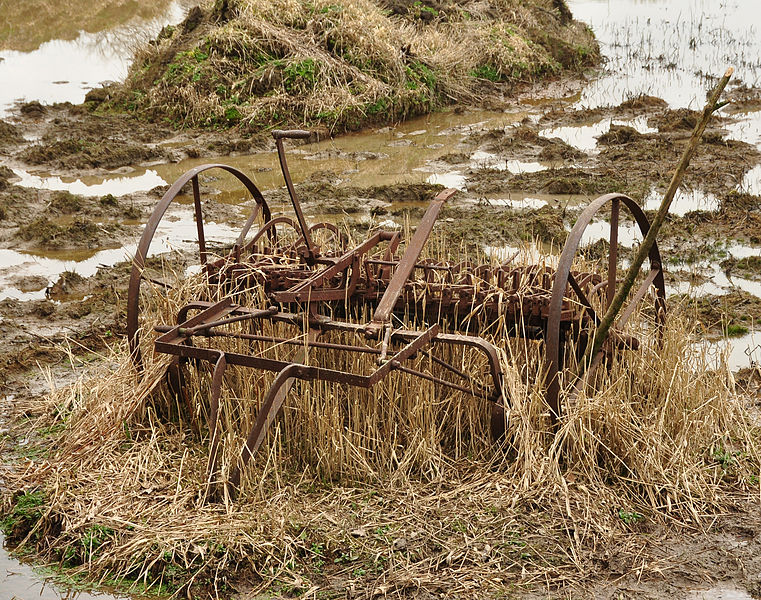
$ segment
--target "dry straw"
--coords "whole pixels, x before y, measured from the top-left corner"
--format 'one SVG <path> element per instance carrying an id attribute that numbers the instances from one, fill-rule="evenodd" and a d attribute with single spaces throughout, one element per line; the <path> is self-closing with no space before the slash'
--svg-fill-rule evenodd
<path id="1" fill-rule="evenodd" d="M 116 95 L 117 104 L 156 118 L 169 117 L 179 125 L 241 125 L 254 130 L 279 124 L 320 125 L 336 130 L 354 129 L 369 122 L 382 122 L 428 112 L 456 101 L 478 102 L 478 91 L 485 81 L 502 82 L 532 81 L 565 68 L 577 68 L 594 61 L 598 51 L 590 32 L 578 22 L 564 23 L 550 0 L 524 2 L 517 0 L 491 0 L 487 2 L 438 2 L 435 8 L 422 2 L 410 3 L 404 11 L 391 11 L 385 4 L 367 0 L 234 0 L 206 4 L 201 17 L 164 33 L 138 53 L 125 84 Z"/>
<path id="2" fill-rule="evenodd" d="M 97 581 L 118 581 L 137 589 L 185 590 L 190 586 L 224 598 L 231 583 L 284 594 L 339 586 L 361 596 L 420 591 L 453 595 L 493 593 L 514 585 L 565 587 L 589 574 L 595 553 L 615 551 L 622 565 L 648 565 L 647 545 L 630 530 L 663 522 L 696 529 L 708 526 L 712 518 L 759 496 L 758 436 L 726 365 L 717 367 L 693 347 L 694 335 L 675 307 L 660 345 L 644 311 L 638 322 L 641 350 L 618 353 L 567 409 L 556 432 L 552 431 L 540 384 L 542 345 L 506 336 L 506 323 L 492 324 L 484 334 L 500 348 L 510 400 L 508 433 L 502 445 L 489 440 L 487 403 L 396 373 L 369 392 L 320 382 L 297 384 L 286 402 L 284 414 L 245 477 L 239 502 L 205 503 L 204 476 L 209 437 L 206 421 L 209 368 L 190 369 L 187 402 L 177 402 L 160 381 L 167 357 L 153 354 L 145 334 L 146 373 L 137 379 L 123 347 L 73 387 L 56 391 L 39 407 L 44 425 L 63 421 L 65 428 L 50 453 L 13 477 L 15 490 L 44 490 L 44 514 L 26 540 L 46 559 L 68 565 Z M 226 376 L 221 406 L 223 439 L 222 475 L 229 472 L 273 375 L 231 368 Z M 168 293 L 157 288 L 145 294 L 145 330 L 158 321 L 171 321 L 180 303 L 205 292 L 196 278 Z M 335 353 L 314 352 L 308 360 L 360 371 L 371 366 Z M 485 367 L 469 353 L 454 349 L 448 358 L 474 373 Z M 433 239 L 428 252 L 439 254 L 446 245 Z M 254 289 L 246 300 L 253 305 L 261 300 Z M 290 351 L 279 346 L 278 357 Z"/>

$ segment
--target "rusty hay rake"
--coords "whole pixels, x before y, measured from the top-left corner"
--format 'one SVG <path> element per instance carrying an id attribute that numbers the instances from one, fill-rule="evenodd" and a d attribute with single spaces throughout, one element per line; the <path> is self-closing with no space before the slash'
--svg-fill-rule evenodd
<path id="1" fill-rule="evenodd" d="M 200 263 L 208 291 L 179 309 L 175 322 L 155 326 L 154 350 L 174 357 L 166 375 L 172 390 L 181 395 L 186 384 L 182 366 L 189 361 L 212 365 L 209 411 L 210 448 L 207 475 L 209 484 L 216 478 L 220 440 L 219 400 L 226 368 L 243 367 L 276 373 L 225 485 L 232 494 L 239 487 L 244 469 L 264 441 L 295 380 L 321 380 L 369 389 L 395 371 L 460 392 L 489 401 L 494 438 L 504 435 L 507 398 L 499 347 L 478 334 L 501 318 L 515 335 L 542 340 L 545 367 L 544 380 L 545 399 L 553 421 L 561 414 L 561 374 L 570 348 L 582 353 L 602 312 L 613 297 L 617 286 L 618 238 L 622 207 L 626 208 L 644 236 L 650 227 L 646 215 L 632 199 L 619 193 L 598 197 L 582 213 L 570 233 L 555 268 L 544 265 L 514 265 L 512 259 L 496 266 L 423 259 L 421 254 L 444 204 L 456 193 L 449 188 L 433 198 L 401 255 L 402 235 L 399 231 L 376 230 L 362 243 L 349 247 L 346 236 L 332 223 L 307 224 L 286 163 L 284 139 L 309 139 L 310 131 L 273 131 L 282 172 L 295 215 L 274 217 L 262 194 L 248 177 L 234 167 L 211 163 L 189 170 L 168 189 L 150 217 L 136 251 L 129 285 L 128 306 L 128 339 L 135 367 L 142 369 L 141 330 L 141 283 L 146 280 L 146 261 L 151 243 L 166 210 L 189 183 L 192 188 Z M 233 247 L 220 255 L 212 253 L 205 235 L 199 175 L 210 170 L 225 170 L 240 181 L 254 200 L 252 211 Z M 624 326 L 646 297 L 654 299 L 656 324 L 665 320 L 665 286 L 659 250 L 655 245 L 649 254 L 649 271 L 612 328 L 604 352 L 638 348 L 638 338 L 624 333 Z M 585 230 L 595 217 L 609 211 L 610 223 L 608 273 L 579 272 L 572 267 Z M 376 358 L 370 372 L 351 372 L 308 361 L 313 350 Z M 461 346 L 482 355 L 486 366 L 478 376 L 446 360 L 436 349 Z M 324 341 L 327 332 L 338 332 L 350 341 Z M 240 349 L 255 342 L 264 345 L 264 351 L 248 352 Z M 296 351 L 286 359 L 273 350 L 290 346 Z M 233 351 L 221 341 L 231 339 L 241 342 Z M 421 355 L 428 358 L 424 369 L 412 360 Z M 252 302 L 251 290 L 258 290 L 264 302 Z M 293 331 L 292 335 L 276 335 L 284 329 Z"/>

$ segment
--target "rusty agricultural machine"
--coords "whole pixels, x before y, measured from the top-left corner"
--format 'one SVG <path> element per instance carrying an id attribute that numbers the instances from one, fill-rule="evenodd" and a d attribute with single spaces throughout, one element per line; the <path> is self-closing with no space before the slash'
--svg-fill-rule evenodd
<path id="1" fill-rule="evenodd" d="M 514 324 L 513 334 L 542 340 L 545 356 L 545 399 L 554 420 L 560 415 L 561 384 L 559 375 L 566 361 L 569 347 L 582 352 L 600 314 L 614 296 L 617 282 L 617 248 L 621 206 L 627 209 L 644 236 L 650 226 L 644 213 L 632 199 L 619 193 L 598 197 L 583 212 L 570 233 L 555 269 L 543 265 L 515 266 L 509 260 L 500 265 L 455 264 L 422 259 L 421 254 L 444 203 L 456 192 L 447 188 L 433 199 L 401 256 L 402 233 L 378 229 L 357 246 L 347 247 L 346 238 L 333 223 L 307 224 L 289 173 L 283 145 L 285 139 L 308 139 L 310 131 L 272 131 L 294 216 L 272 216 L 267 202 L 251 180 L 239 170 L 223 164 L 206 164 L 188 171 L 169 188 L 150 217 L 136 251 L 130 280 L 128 302 L 128 337 L 133 360 L 138 369 L 142 366 L 140 343 L 140 289 L 150 245 L 163 214 L 189 182 L 192 187 L 200 262 L 207 284 L 223 292 L 220 298 L 191 301 L 178 311 L 175 322 L 155 327 L 154 351 L 174 356 L 166 377 L 174 390 L 182 390 L 182 364 L 192 360 L 212 365 L 209 429 L 211 438 L 207 480 L 214 478 L 219 448 L 219 399 L 225 370 L 231 366 L 271 371 L 276 373 L 226 485 L 237 489 L 245 466 L 260 447 L 295 380 L 324 380 L 368 389 L 395 371 L 490 401 L 493 436 L 504 435 L 506 396 L 498 347 L 478 335 L 479 329 L 500 318 Z M 199 174 L 214 169 L 227 171 L 240 181 L 255 201 L 252 212 L 234 245 L 219 257 L 212 254 L 205 236 Z M 650 270 L 611 329 L 604 351 L 638 347 L 638 338 L 623 333 L 623 326 L 647 295 L 654 299 L 657 324 L 665 319 L 665 287 L 659 251 L 655 245 L 649 255 Z M 577 272 L 571 268 L 586 226 L 608 209 L 611 219 L 608 273 Z M 347 372 L 305 362 L 310 349 L 375 357 L 374 370 L 366 373 Z M 468 347 L 484 356 L 488 374 L 479 380 L 436 354 L 435 349 L 442 346 Z M 299 350 L 291 360 L 275 359 L 266 352 L 229 352 L 218 347 L 220 340 L 231 338 L 274 346 L 292 345 Z M 256 308 L 239 302 L 241 289 L 261 289 L 267 301 Z M 264 322 L 281 324 L 293 330 L 293 335 L 273 336 L 261 331 Z M 343 332 L 355 342 L 335 343 L 319 339 L 328 332 Z M 411 359 L 424 355 L 435 369 L 415 369 Z M 409 315 L 437 315 L 433 322 Z M 372 315 L 360 323 L 355 315 Z"/>

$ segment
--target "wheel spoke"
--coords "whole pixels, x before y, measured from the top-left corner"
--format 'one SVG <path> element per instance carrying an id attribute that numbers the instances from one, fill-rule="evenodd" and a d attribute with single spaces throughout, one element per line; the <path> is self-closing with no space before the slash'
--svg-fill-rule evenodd
<path id="1" fill-rule="evenodd" d="M 572 272 L 569 272 L 568 281 L 579 299 L 580 303 L 588 309 L 595 323 L 599 323 L 599 318 L 591 303 L 577 281 Z"/>
<path id="2" fill-rule="evenodd" d="M 228 172 L 244 185 L 255 201 L 254 215 L 247 221 L 248 229 L 260 215 L 265 222 L 271 220 L 271 213 L 265 199 L 255 185 L 245 174 L 233 167 L 218 163 L 211 163 L 195 167 L 187 171 L 171 185 L 154 209 L 146 224 L 136 250 L 129 282 L 127 301 L 127 335 L 133 364 L 138 371 L 142 371 L 143 363 L 140 345 L 140 319 L 141 301 L 140 287 L 142 282 L 149 281 L 162 287 L 171 287 L 165 283 L 148 277 L 144 272 L 151 244 L 161 221 L 172 203 L 188 183 L 192 183 L 200 260 L 205 270 L 208 269 L 208 253 L 206 245 L 198 174 L 211 169 L 218 169 Z"/>
<path id="3" fill-rule="evenodd" d="M 260 204 L 256 203 L 239 236 L 236 243 L 239 247 L 243 246 L 245 238 L 258 216 L 261 208 Z"/>
<path id="4" fill-rule="evenodd" d="M 618 233 L 620 201 L 618 198 L 613 198 L 611 205 L 611 216 L 610 227 L 609 250 L 608 279 L 607 292 L 607 299 L 606 308 L 611 304 L 615 294 L 617 267 Z"/>
<path id="5" fill-rule="evenodd" d="M 600 318 L 592 306 L 593 300 L 597 309 L 606 311 L 615 296 L 618 276 L 617 269 L 621 214 L 622 207 L 628 211 L 642 235 L 646 236 L 650 226 L 646 215 L 639 205 L 629 197 L 621 194 L 607 194 L 596 199 L 580 214 L 569 234 L 557 264 L 545 328 L 546 369 L 544 374 L 545 398 L 555 425 L 560 416 L 561 384 L 568 385 L 568 381 L 563 382 L 560 374 L 565 366 L 566 345 L 568 341 L 566 332 L 571 330 L 566 315 L 566 304 L 569 294 L 569 285 L 593 322 L 599 325 Z M 603 207 L 610 210 L 609 256 L 607 262 L 608 274 L 597 284 L 590 280 L 586 281 L 572 273 L 573 264 L 586 230 Z M 614 347 L 636 349 L 639 344 L 636 338 L 624 335 L 619 331 L 630 320 L 652 285 L 655 290 L 655 317 L 660 330 L 665 314 L 665 289 L 660 252 L 655 244 L 649 252 L 650 272 L 640 286 L 630 297 L 631 304 L 625 307 L 614 326 L 609 332 L 609 337 Z M 577 336 L 582 322 L 573 322 Z M 604 352 L 592 359 L 596 361 L 604 361 Z M 569 393 L 566 400 L 579 392 L 566 388 Z M 588 317 L 583 315 L 577 315 L 574 319 Z"/>
<path id="6" fill-rule="evenodd" d="M 196 220 L 201 265 L 206 268 L 207 260 L 207 251 L 206 246 L 204 226 L 200 196 L 199 184 L 197 175 L 191 178 L 194 201 L 195 216 Z"/>

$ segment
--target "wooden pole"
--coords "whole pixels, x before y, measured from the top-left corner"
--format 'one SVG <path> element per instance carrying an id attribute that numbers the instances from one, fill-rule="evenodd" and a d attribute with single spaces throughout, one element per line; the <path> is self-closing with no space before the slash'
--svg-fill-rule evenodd
<path id="1" fill-rule="evenodd" d="M 734 71 L 730 66 L 710 95 L 701 117 L 697 123 L 687 146 L 671 179 L 669 186 L 656 215 L 630 267 L 622 284 L 597 327 L 593 341 L 588 347 L 583 360 L 579 364 L 579 376 L 581 376 L 600 351 L 616 316 L 617 316 L 634 284 L 643 263 L 648 255 L 665 220 L 674 197 L 681 183 L 684 174 L 694 153 L 698 146 L 705 129 L 712 114 L 727 103 L 718 104 L 718 100 Z"/>

